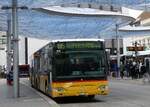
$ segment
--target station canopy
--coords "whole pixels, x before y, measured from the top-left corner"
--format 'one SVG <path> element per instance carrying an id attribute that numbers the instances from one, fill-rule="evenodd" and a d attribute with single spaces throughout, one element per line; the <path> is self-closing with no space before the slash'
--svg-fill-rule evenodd
<path id="1" fill-rule="evenodd" d="M 150 2 L 150 0 L 18 0 L 18 6 L 26 6 L 30 9 L 26 10 L 19 10 L 18 12 L 19 28 L 18 33 L 19 31 L 19 35 L 21 35 L 29 37 L 48 38 L 52 39 L 69 38 L 115 38 L 116 36 L 116 24 L 122 26 L 129 23 L 134 20 L 133 19 L 133 18 L 125 16 L 117 15 L 84 15 L 64 14 L 56 12 L 51 12 L 49 13 L 36 10 L 37 8 L 53 6 L 59 6 L 63 4 L 72 3 L 89 3 L 106 4 L 120 6 L 130 7 L 138 9 L 144 8 L 144 6 L 148 6 Z M 2 31 L 6 31 L 7 29 L 7 18 L 11 16 L 10 15 L 11 11 L 9 10 L 0 10 L 0 30 Z M 120 31 L 119 34 L 121 36 L 132 36 L 136 35 L 141 36 L 139 35 L 145 36 L 150 34 L 150 33 L 149 29 L 145 31 Z M 0 0 L 0 7 L 9 5 L 10 7 L 12 0 Z M 74 10 L 69 10 L 72 11 Z"/>
<path id="2" fill-rule="evenodd" d="M 73 4 L 82 3 L 91 3 L 102 4 L 106 4 L 119 6 L 123 6 L 133 8 L 140 8 L 145 6 L 146 4 L 148 8 L 150 1 L 150 0 L 18 0 L 18 4 L 21 5 L 25 5 L 32 8 L 34 7 L 34 8 L 46 6 L 59 5 L 66 4 L 75 3 Z M 0 5 L 10 5 L 12 1 L 12 0 L 0 0 Z"/>

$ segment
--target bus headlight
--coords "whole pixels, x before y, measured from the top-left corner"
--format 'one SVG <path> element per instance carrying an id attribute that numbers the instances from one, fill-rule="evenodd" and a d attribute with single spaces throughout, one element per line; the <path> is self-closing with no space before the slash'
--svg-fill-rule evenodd
<path id="1" fill-rule="evenodd" d="M 54 88 L 53 91 L 58 92 L 64 92 L 66 90 L 64 88 L 60 87 L 58 88 Z"/>
<path id="2" fill-rule="evenodd" d="M 108 85 L 101 85 L 97 88 L 100 90 L 105 91 L 103 90 L 108 90 Z"/>

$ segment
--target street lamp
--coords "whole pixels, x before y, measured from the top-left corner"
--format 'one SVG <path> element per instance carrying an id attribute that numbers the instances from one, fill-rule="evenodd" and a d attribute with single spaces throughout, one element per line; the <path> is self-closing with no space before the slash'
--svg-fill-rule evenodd
<path id="1" fill-rule="evenodd" d="M 18 7 L 18 1 L 16 0 L 12 0 L 12 27 L 13 41 L 13 63 L 14 61 L 13 66 L 13 80 L 14 92 L 14 96 L 15 98 L 19 97 L 19 76 L 18 72 L 19 58 L 19 54 L 18 39 L 18 10 L 17 5 Z"/>
<path id="2" fill-rule="evenodd" d="M 116 32 L 117 46 L 117 61 L 118 75 L 116 76 L 120 77 L 120 40 L 119 27 L 121 26 L 130 25 L 134 25 L 134 23 L 135 25 L 134 20 L 130 20 L 132 21 L 129 21 L 121 23 L 117 23 L 116 26 Z"/>
<path id="3" fill-rule="evenodd" d="M 118 33 L 119 24 L 116 24 L 116 31 L 117 45 L 117 71 L 118 69 L 117 73 L 117 77 L 120 77 L 120 35 Z"/>

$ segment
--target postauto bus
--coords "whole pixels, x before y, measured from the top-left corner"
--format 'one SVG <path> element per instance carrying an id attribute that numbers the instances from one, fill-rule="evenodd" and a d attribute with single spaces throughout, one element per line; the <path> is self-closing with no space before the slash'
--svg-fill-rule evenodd
<path id="1" fill-rule="evenodd" d="M 32 65 L 32 70 L 30 74 L 31 84 L 34 87 L 48 95 L 54 98 L 56 97 L 75 96 L 86 96 L 90 98 L 94 98 L 95 95 L 106 95 L 108 94 L 108 90 L 107 69 L 108 68 L 104 44 L 104 40 L 100 39 L 69 39 L 65 40 L 56 40 L 52 41 L 42 48 L 33 54 Z"/>

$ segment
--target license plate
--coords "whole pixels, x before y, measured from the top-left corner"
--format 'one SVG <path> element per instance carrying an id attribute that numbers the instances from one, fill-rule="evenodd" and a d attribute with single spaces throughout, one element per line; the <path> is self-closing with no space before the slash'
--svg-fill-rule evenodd
<path id="1" fill-rule="evenodd" d="M 85 95 L 85 93 L 80 93 L 80 95 Z"/>

